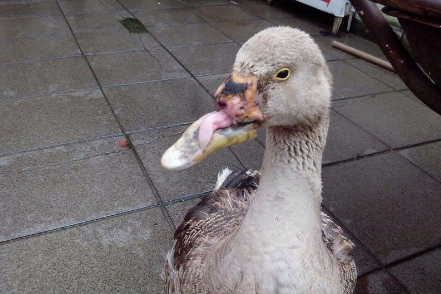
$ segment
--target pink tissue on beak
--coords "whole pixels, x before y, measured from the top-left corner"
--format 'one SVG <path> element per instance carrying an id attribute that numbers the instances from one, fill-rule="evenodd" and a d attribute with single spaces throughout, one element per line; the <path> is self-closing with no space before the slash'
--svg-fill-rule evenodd
<path id="1" fill-rule="evenodd" d="M 220 110 L 220 111 L 208 113 L 203 117 L 200 127 L 199 125 L 198 138 L 198 142 L 201 147 L 205 147 L 210 141 L 215 131 L 218 129 L 229 127 L 233 122 L 232 118 L 226 110 Z"/>

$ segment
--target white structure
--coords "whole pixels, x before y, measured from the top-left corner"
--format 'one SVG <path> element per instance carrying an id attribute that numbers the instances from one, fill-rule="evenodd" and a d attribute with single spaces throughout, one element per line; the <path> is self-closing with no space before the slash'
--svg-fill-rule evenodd
<path id="1" fill-rule="evenodd" d="M 348 22 L 347 31 L 349 31 L 352 20 L 353 13 L 352 12 L 352 7 L 351 3 L 347 0 L 294 0 L 302 3 L 320 10 L 334 15 L 335 17 L 333 26 L 332 31 L 333 35 L 337 33 L 342 23 L 342 21 L 345 16 L 349 16 Z M 267 0 L 268 5 L 275 1 L 273 0 Z"/>

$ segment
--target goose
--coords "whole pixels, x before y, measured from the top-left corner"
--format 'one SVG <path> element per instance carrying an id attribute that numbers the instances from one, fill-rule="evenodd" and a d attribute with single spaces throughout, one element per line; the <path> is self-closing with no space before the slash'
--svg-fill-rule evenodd
<path id="1" fill-rule="evenodd" d="M 274 27 L 263 30 L 252 37 L 238 50 L 232 71 L 214 94 L 217 111 L 204 115 L 187 129 L 179 140 L 164 153 L 161 159 L 162 166 L 170 170 L 181 170 L 192 166 L 219 148 L 244 142 L 255 137 L 257 127 L 266 127 L 266 144 L 261 172 L 252 170 L 232 171 L 227 169 L 219 173 L 215 191 L 190 210 L 174 235 L 174 244 L 167 255 L 163 274 L 165 294 L 282 294 L 348 294 L 354 291 L 357 274 L 352 252 L 355 247 L 338 226 L 321 210 L 322 194 L 321 170 L 322 156 L 328 131 L 332 77 L 320 50 L 309 35 L 302 31 L 291 27 Z"/>

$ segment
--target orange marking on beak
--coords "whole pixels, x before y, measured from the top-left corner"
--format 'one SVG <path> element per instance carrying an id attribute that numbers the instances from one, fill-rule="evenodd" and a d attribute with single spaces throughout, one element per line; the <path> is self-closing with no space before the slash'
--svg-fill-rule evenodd
<path id="1" fill-rule="evenodd" d="M 254 75 L 245 76 L 241 76 L 234 72 L 232 72 L 225 80 L 215 93 L 216 103 L 218 109 L 226 109 L 237 124 L 244 124 L 252 122 L 256 122 L 261 123 L 263 120 L 263 116 L 255 101 L 255 97 L 257 92 L 257 79 Z"/>

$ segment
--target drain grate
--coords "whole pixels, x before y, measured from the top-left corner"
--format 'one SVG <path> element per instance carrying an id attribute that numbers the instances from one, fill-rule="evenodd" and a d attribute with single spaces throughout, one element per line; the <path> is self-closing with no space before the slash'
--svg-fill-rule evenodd
<path id="1" fill-rule="evenodd" d="M 125 26 L 130 33 L 148 33 L 148 31 L 144 25 L 137 19 L 136 18 L 128 17 L 129 18 L 124 18 L 118 21 L 123 25 Z"/>

